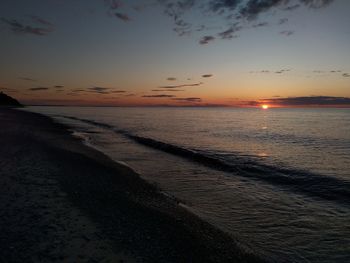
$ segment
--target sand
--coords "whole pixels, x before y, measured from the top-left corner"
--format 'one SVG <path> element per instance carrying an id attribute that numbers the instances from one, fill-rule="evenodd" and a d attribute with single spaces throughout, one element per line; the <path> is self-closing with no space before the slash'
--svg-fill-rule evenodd
<path id="1" fill-rule="evenodd" d="M 145 181 L 131 169 L 114 162 L 102 153 L 86 146 L 78 139 L 72 136 L 66 127 L 42 115 L 14 109 L 0 108 L 0 262 L 263 262 L 260 258 L 242 246 L 231 236 L 222 232 L 187 211 L 175 200 L 162 194 L 159 189 Z"/>

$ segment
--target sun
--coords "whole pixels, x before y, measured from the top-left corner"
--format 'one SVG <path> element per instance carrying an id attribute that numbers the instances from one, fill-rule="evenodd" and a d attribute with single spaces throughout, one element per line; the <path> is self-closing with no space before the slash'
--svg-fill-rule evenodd
<path id="1" fill-rule="evenodd" d="M 266 110 L 267 108 L 268 110 L 269 106 L 265 104 L 260 106 L 262 107 L 261 108 Z"/>

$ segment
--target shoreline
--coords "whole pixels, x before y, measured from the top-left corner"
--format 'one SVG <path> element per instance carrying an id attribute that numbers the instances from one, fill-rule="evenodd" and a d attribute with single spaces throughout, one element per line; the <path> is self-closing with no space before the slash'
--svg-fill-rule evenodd
<path id="1" fill-rule="evenodd" d="M 143 179 L 128 167 L 114 161 L 102 153 L 84 144 L 81 139 L 74 137 L 65 125 L 58 123 L 45 115 L 19 110 L 1 108 L 0 113 L 2 127 L 0 139 L 1 146 L 0 153 L 1 171 L 0 185 L 3 195 L 0 200 L 0 206 L 2 213 L 1 227 L 7 230 L 0 232 L 0 262 L 21 262 L 24 258 L 28 262 L 47 261 L 45 262 L 80 260 L 79 262 L 234 262 L 265 262 L 261 258 L 244 248 L 229 235 L 209 224 L 182 207 L 173 199 L 161 193 L 160 189 Z M 21 238 L 25 232 L 27 238 Z"/>

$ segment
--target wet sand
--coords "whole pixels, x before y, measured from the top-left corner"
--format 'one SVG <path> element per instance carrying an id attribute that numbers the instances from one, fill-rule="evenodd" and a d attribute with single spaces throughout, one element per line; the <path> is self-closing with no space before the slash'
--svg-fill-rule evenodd
<path id="1" fill-rule="evenodd" d="M 222 232 L 190 213 L 179 205 L 177 201 L 160 193 L 159 189 L 145 181 L 129 168 L 114 162 L 102 153 L 86 146 L 78 139 L 72 136 L 65 126 L 55 123 L 52 119 L 38 114 L 12 109 L 0 108 L 0 262 L 263 262 L 260 258 L 241 245 L 232 237 Z"/>

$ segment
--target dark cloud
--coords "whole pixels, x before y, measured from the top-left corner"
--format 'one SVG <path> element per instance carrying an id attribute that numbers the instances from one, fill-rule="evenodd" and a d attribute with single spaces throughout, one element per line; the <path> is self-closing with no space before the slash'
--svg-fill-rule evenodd
<path id="1" fill-rule="evenodd" d="M 213 41 L 216 37 L 222 39 L 232 39 L 238 37 L 237 32 L 243 29 L 243 25 L 247 28 L 253 27 L 258 29 L 269 25 L 265 22 L 258 22 L 251 26 L 248 24 L 259 18 L 261 14 L 272 10 L 277 11 L 291 11 L 302 6 L 315 9 L 325 7 L 335 0 L 208 0 L 204 1 L 194 0 L 155 0 L 150 3 L 146 3 L 136 6 L 131 4 L 128 9 L 139 11 L 143 10 L 148 7 L 160 6 L 163 10 L 164 14 L 170 17 L 173 21 L 174 25 L 173 29 L 179 36 L 190 35 L 194 32 L 210 31 L 210 34 L 204 35 L 198 42 L 203 45 Z M 125 22 L 130 21 L 130 18 L 124 11 L 127 5 L 127 1 L 107 0 L 103 0 L 108 7 L 108 15 L 115 16 Z M 192 19 L 193 15 L 191 11 L 204 17 L 215 17 L 215 19 L 208 19 L 210 24 L 203 23 L 203 21 L 197 20 L 199 24 L 196 24 L 196 20 Z M 222 26 L 217 26 L 218 23 L 211 21 L 217 21 L 222 20 L 226 29 L 222 31 Z M 279 25 L 287 23 L 288 18 L 283 18 L 279 20 Z M 291 31 L 285 31 L 281 34 L 290 35 L 294 33 Z M 213 32 L 213 30 L 221 30 L 218 32 Z"/>
<path id="2" fill-rule="evenodd" d="M 249 73 L 253 74 L 256 73 L 254 74 L 259 73 L 265 73 L 265 74 L 269 73 L 273 73 L 280 74 L 291 71 L 291 69 L 282 69 L 274 71 L 272 71 L 264 69 L 265 70 L 255 71 L 250 71 Z"/>
<path id="3" fill-rule="evenodd" d="M 121 8 L 123 6 L 123 2 L 119 0 L 104 0 L 105 3 L 110 9 L 115 10 Z"/>
<path id="4" fill-rule="evenodd" d="M 219 32 L 218 35 L 221 39 L 230 39 L 238 37 L 237 35 L 234 35 L 241 30 L 242 30 L 242 26 L 239 26 L 239 23 L 234 23 L 236 24 L 232 25 L 226 30 L 222 32 Z"/>
<path id="5" fill-rule="evenodd" d="M 106 92 L 111 88 L 99 87 L 91 87 L 93 88 L 88 88 L 88 91 L 96 92 L 97 93 Z"/>
<path id="6" fill-rule="evenodd" d="M 289 70 L 291 69 L 284 69 L 280 70 L 274 72 L 277 74 L 281 74 L 287 72 L 291 71 Z"/>
<path id="7" fill-rule="evenodd" d="M 87 90 L 81 89 L 76 89 L 72 90 L 72 92 L 84 92 Z"/>
<path id="8" fill-rule="evenodd" d="M 187 87 L 199 86 L 203 84 L 204 83 L 200 82 L 198 83 L 188 84 L 174 85 L 168 86 L 164 86 L 158 87 L 161 89 L 174 89 L 178 88 Z"/>
<path id="9" fill-rule="evenodd" d="M 215 40 L 215 37 L 211 36 L 204 36 L 204 38 L 203 36 L 199 42 L 201 45 L 208 44 L 210 42 Z"/>
<path id="10" fill-rule="evenodd" d="M 183 20 L 182 19 L 181 17 L 185 14 L 184 13 L 194 7 L 196 2 L 195 0 L 179 0 L 181 1 L 175 0 L 157 0 L 160 4 L 164 5 L 165 8 L 164 13 L 170 17 L 174 20 L 175 25 L 179 26 L 179 21 Z M 186 27 L 187 25 L 189 23 L 186 23 Z M 180 27 L 181 29 L 181 24 Z"/>
<path id="11" fill-rule="evenodd" d="M 190 97 L 186 98 L 173 98 L 172 100 L 187 102 L 200 102 L 202 101 L 201 98 L 195 97 Z"/>
<path id="12" fill-rule="evenodd" d="M 265 27 L 269 25 L 267 22 L 260 22 L 262 23 L 255 24 L 251 27 L 256 28 Z"/>
<path id="13" fill-rule="evenodd" d="M 172 95 L 164 94 L 161 94 L 157 95 L 145 95 L 141 97 L 148 98 L 172 98 L 176 96 Z"/>
<path id="14" fill-rule="evenodd" d="M 44 25 L 46 26 L 53 27 L 53 24 L 50 22 L 44 19 L 37 16 L 35 16 L 31 15 L 30 18 L 31 16 L 32 21 L 38 24 Z"/>
<path id="15" fill-rule="evenodd" d="M 168 77 L 167 80 L 170 81 L 175 81 L 177 79 L 174 77 Z"/>
<path id="16" fill-rule="evenodd" d="M 292 11 L 300 7 L 300 4 L 293 4 L 295 5 L 288 6 L 284 8 L 283 9 L 283 10 L 288 11 Z"/>
<path id="17" fill-rule="evenodd" d="M 52 32 L 53 32 L 54 28 L 51 23 L 43 19 L 36 17 L 32 16 L 31 18 L 32 18 L 31 24 L 26 24 L 22 23 L 17 20 L 13 19 L 0 18 L 0 21 L 8 26 L 13 33 L 20 34 L 30 34 L 39 36 L 43 36 L 47 35 Z"/>
<path id="18" fill-rule="evenodd" d="M 350 74 L 349 73 L 345 73 L 341 75 L 344 77 L 350 77 Z"/>
<path id="19" fill-rule="evenodd" d="M 294 34 L 295 32 L 291 30 L 284 30 L 286 31 L 281 31 L 280 34 L 286 36 L 290 36 Z"/>
<path id="20" fill-rule="evenodd" d="M 165 89 L 155 89 L 151 91 L 156 92 L 180 92 L 185 90 L 173 89 L 167 89 L 169 90 Z"/>
<path id="21" fill-rule="evenodd" d="M 176 19 L 174 23 L 175 23 L 175 27 L 173 29 L 179 36 L 188 35 L 191 33 L 191 24 L 186 22 L 182 19 Z"/>
<path id="22" fill-rule="evenodd" d="M 254 19 L 261 13 L 268 11 L 273 8 L 278 6 L 281 5 L 287 1 L 283 0 L 249 0 L 245 5 L 240 11 L 240 14 L 244 17 L 248 19 Z"/>
<path id="23" fill-rule="evenodd" d="M 26 77 L 20 77 L 19 79 L 27 81 L 35 82 L 38 80 L 30 78 Z"/>
<path id="24" fill-rule="evenodd" d="M 126 13 L 119 11 L 124 7 L 126 6 L 124 2 L 125 1 L 115 0 L 104 0 L 105 4 L 108 8 L 108 12 L 107 12 L 109 16 L 114 16 L 119 19 L 123 21 L 123 22 L 127 22 L 131 21 L 131 18 Z"/>
<path id="25" fill-rule="evenodd" d="M 221 13 L 227 10 L 235 10 L 239 4 L 240 4 L 241 0 L 213 0 L 209 2 L 209 9 L 213 12 L 219 12 Z"/>
<path id="26" fill-rule="evenodd" d="M 47 90 L 50 88 L 46 87 L 33 87 L 35 88 L 31 88 L 27 90 L 34 91 L 40 91 Z"/>
<path id="27" fill-rule="evenodd" d="M 343 71 L 339 70 L 331 70 L 330 73 L 341 73 Z"/>
<path id="28" fill-rule="evenodd" d="M 111 94 L 120 93 L 124 93 L 127 91 L 123 90 L 116 90 L 111 88 L 103 87 L 91 87 L 86 90 L 87 92 L 91 92 L 99 94 Z"/>
<path id="29" fill-rule="evenodd" d="M 304 4 L 310 8 L 315 8 L 315 9 L 324 7 L 328 5 L 334 1 L 335 0 L 299 0 L 300 2 Z"/>
<path id="30" fill-rule="evenodd" d="M 288 106 L 350 106 L 350 98 L 346 97 L 342 97 L 322 96 L 309 96 L 307 97 L 295 97 L 281 98 L 265 99 L 258 101 L 257 100 L 257 105 L 261 105 L 259 104 L 264 103 L 275 105 Z"/>
<path id="31" fill-rule="evenodd" d="M 244 18 L 251 19 L 256 19 L 260 14 L 268 11 L 272 9 L 277 7 L 281 7 L 285 10 L 287 10 L 291 11 L 299 7 L 297 4 L 293 6 L 285 6 L 291 2 L 290 0 L 250 0 L 241 8 L 240 13 Z M 321 8 L 326 6 L 333 2 L 335 0 L 299 0 L 300 3 L 310 8 Z"/>
<path id="32" fill-rule="evenodd" d="M 289 21 L 288 18 L 283 18 L 279 20 L 278 24 L 280 25 L 285 24 Z"/>
<path id="33" fill-rule="evenodd" d="M 116 14 L 115 12 L 115 16 L 119 19 L 125 22 L 128 22 L 132 19 L 126 14 L 125 14 L 117 12 Z"/>
<path id="34" fill-rule="evenodd" d="M 76 96 L 80 95 L 74 92 L 68 92 L 70 93 L 66 93 L 66 95 L 71 96 Z"/>
<path id="35" fill-rule="evenodd" d="M 126 93 L 126 91 L 124 90 L 113 90 L 115 91 L 110 91 L 110 93 Z"/>
<path id="36" fill-rule="evenodd" d="M 54 87 L 60 89 L 65 87 L 62 85 L 55 85 Z"/>
<path id="37" fill-rule="evenodd" d="M 201 76 L 204 78 L 209 78 L 213 76 L 212 74 L 205 74 Z"/>

